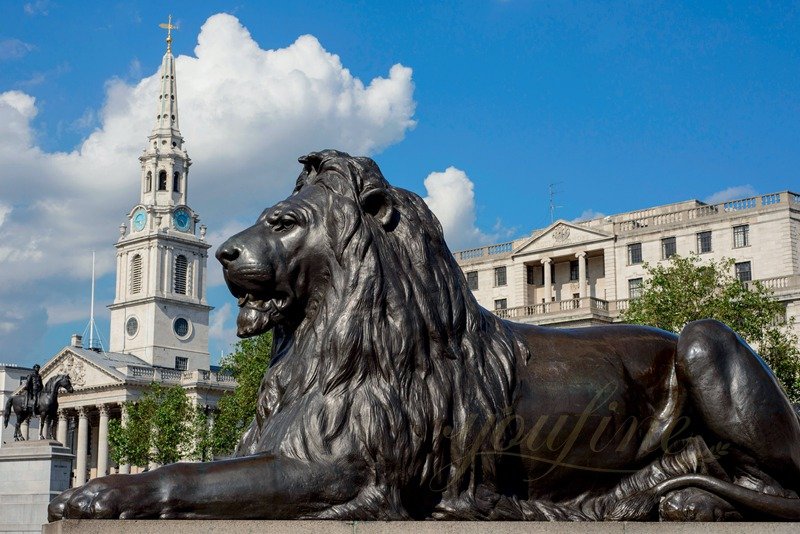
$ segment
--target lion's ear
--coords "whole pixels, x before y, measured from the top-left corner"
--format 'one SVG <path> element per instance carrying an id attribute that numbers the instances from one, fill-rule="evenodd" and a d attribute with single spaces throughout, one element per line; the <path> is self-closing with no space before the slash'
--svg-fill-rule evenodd
<path id="1" fill-rule="evenodd" d="M 372 216 L 388 231 L 393 231 L 399 221 L 399 213 L 396 209 L 392 200 L 388 193 L 385 189 L 379 188 L 367 192 L 362 195 L 360 200 L 362 208 L 366 213 Z"/>

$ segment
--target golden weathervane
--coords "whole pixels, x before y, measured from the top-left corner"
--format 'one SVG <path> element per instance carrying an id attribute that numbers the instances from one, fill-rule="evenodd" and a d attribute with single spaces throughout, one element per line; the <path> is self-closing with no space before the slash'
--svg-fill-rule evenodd
<path id="1" fill-rule="evenodd" d="M 159 23 L 159 27 L 167 30 L 168 34 L 166 39 L 168 52 L 171 51 L 171 41 L 172 43 L 171 33 L 172 29 L 176 30 L 179 28 L 171 23 L 171 13 L 168 17 L 168 23 Z"/>

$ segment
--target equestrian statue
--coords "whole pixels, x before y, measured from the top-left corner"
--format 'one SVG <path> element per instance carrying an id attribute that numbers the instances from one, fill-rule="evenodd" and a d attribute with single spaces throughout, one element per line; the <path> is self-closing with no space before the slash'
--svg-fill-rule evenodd
<path id="1" fill-rule="evenodd" d="M 35 416 L 39 417 L 40 422 L 39 429 L 39 439 L 45 439 L 44 432 L 45 427 L 49 424 L 50 428 L 49 437 L 54 440 L 54 424 L 57 420 L 58 404 L 58 394 L 62 388 L 68 392 L 73 392 L 73 387 L 68 374 L 58 374 L 49 379 L 42 389 L 42 380 L 38 372 L 40 366 L 34 365 L 34 371 L 28 378 L 23 393 L 10 397 L 6 403 L 4 413 L 4 427 L 7 427 L 12 408 L 16 417 L 14 440 L 19 442 L 24 440 L 21 430 L 21 425 Z"/>

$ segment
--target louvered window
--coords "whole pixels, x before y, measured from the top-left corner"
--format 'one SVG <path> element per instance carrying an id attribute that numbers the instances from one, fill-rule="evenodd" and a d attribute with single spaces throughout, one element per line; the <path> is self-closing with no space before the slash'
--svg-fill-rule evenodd
<path id="1" fill-rule="evenodd" d="M 165 170 L 161 170 L 159 173 L 158 186 L 158 190 L 161 191 L 166 191 L 167 189 L 167 174 Z"/>
<path id="2" fill-rule="evenodd" d="M 178 294 L 187 294 L 187 268 L 188 264 L 187 259 L 184 255 L 178 255 L 175 261 L 174 282 L 174 292 Z"/>
<path id="3" fill-rule="evenodd" d="M 131 259 L 130 282 L 130 293 L 135 294 L 141 292 L 142 286 L 142 258 L 138 253 Z"/>
<path id="4" fill-rule="evenodd" d="M 180 174 L 179 172 L 175 172 L 173 176 L 173 191 L 176 192 L 180 192 Z"/>

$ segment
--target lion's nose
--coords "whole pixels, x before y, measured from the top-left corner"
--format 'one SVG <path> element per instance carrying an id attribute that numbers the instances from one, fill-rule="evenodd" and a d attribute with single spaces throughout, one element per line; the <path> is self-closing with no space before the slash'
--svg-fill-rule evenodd
<path id="1" fill-rule="evenodd" d="M 229 240 L 220 246 L 216 252 L 216 257 L 224 267 L 227 267 L 240 256 L 240 248 Z"/>

